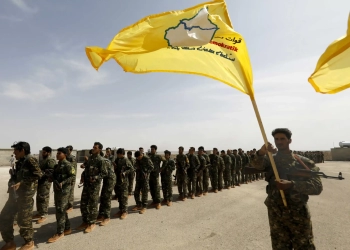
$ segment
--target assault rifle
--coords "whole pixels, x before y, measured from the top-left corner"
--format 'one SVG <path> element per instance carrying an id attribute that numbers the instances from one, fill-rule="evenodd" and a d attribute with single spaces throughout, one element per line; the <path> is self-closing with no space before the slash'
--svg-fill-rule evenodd
<path id="1" fill-rule="evenodd" d="M 53 173 L 55 171 L 51 169 L 46 169 L 45 172 L 45 174 L 49 179 L 50 180 L 53 182 L 55 188 L 60 191 L 63 192 L 63 191 L 58 180 L 55 177 Z M 58 179 L 60 179 L 59 177 L 58 175 Z"/>
<path id="2" fill-rule="evenodd" d="M 12 188 L 12 186 L 16 184 L 15 178 L 16 178 L 15 174 L 15 170 L 13 165 L 10 172 L 11 177 L 9 183 L 9 188 L 13 190 L 13 194 L 16 201 L 17 201 L 18 197 L 17 193 L 15 188 Z"/>

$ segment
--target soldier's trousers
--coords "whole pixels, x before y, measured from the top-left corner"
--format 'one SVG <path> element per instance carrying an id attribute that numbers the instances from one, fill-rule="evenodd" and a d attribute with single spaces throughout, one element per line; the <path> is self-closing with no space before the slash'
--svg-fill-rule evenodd
<path id="1" fill-rule="evenodd" d="M 96 182 L 94 183 L 85 183 L 81 196 L 80 211 L 81 209 L 82 218 L 83 222 L 90 224 L 94 224 L 96 221 L 98 214 L 98 209 L 99 193 L 101 185 L 101 182 Z"/>
<path id="2" fill-rule="evenodd" d="M 6 243 L 14 240 L 14 230 L 13 228 L 14 218 L 17 213 L 17 222 L 20 229 L 20 233 L 21 237 L 26 241 L 24 242 L 29 242 L 33 240 L 34 231 L 32 225 L 32 215 L 34 202 L 33 198 L 37 189 L 37 184 L 33 182 L 30 186 L 26 184 L 21 184 L 21 186 L 17 192 L 18 198 L 16 202 L 13 192 L 10 191 L 9 198 L 5 204 L 0 214 L 0 228 L 1 234 L 3 239 Z M 22 186 L 26 185 L 25 190 L 19 190 L 23 188 Z"/>
<path id="3" fill-rule="evenodd" d="M 206 193 L 208 192 L 209 188 L 209 171 L 208 169 L 204 169 L 203 172 L 203 192 Z"/>
<path id="4" fill-rule="evenodd" d="M 125 178 L 125 181 L 127 182 L 122 183 L 118 183 L 117 185 L 119 190 L 118 193 L 119 210 L 123 213 L 125 213 L 127 212 L 128 204 L 128 185 L 127 178 Z"/>
<path id="5" fill-rule="evenodd" d="M 230 182 L 231 187 L 235 186 L 236 182 L 236 171 L 234 167 L 232 167 L 231 170 L 231 184 Z"/>
<path id="6" fill-rule="evenodd" d="M 223 173 L 224 171 L 219 169 L 218 172 L 218 190 L 222 190 L 223 188 Z"/>
<path id="7" fill-rule="evenodd" d="M 151 195 L 154 204 L 155 203 L 160 203 L 160 190 L 159 179 L 159 175 L 158 171 L 154 171 L 150 173 L 149 183 L 149 187 Z"/>
<path id="8" fill-rule="evenodd" d="M 71 188 L 68 202 L 68 209 L 71 208 L 73 208 L 74 204 L 74 191 L 76 180 L 77 179 L 73 179 L 71 184 Z"/>
<path id="9" fill-rule="evenodd" d="M 172 201 L 172 173 L 168 174 L 164 173 L 165 174 L 161 173 L 161 181 L 162 187 L 163 197 L 165 201 Z"/>
<path id="10" fill-rule="evenodd" d="M 146 208 L 148 203 L 149 182 L 149 180 L 142 177 L 140 177 L 136 176 L 136 184 L 134 194 L 135 201 L 137 206 L 140 207 Z M 140 193 L 142 190 L 142 198 L 140 201 Z"/>
<path id="11" fill-rule="evenodd" d="M 267 206 L 268 212 L 272 245 L 272 249 L 277 250 L 287 250 L 291 249 L 302 250 L 312 250 L 316 249 L 313 240 L 312 223 L 311 223 L 309 210 L 307 205 L 296 208 L 291 208 L 290 211 L 284 211 L 284 207 L 272 206 Z"/>
<path id="12" fill-rule="evenodd" d="M 189 195 L 195 195 L 196 193 L 196 183 L 197 177 L 195 171 L 191 170 L 188 170 L 188 174 L 187 172 L 188 178 L 188 191 Z"/>
<path id="13" fill-rule="evenodd" d="M 187 173 L 183 173 L 185 172 L 179 170 L 177 174 L 177 180 L 178 191 L 180 196 L 187 197 L 188 193 L 187 186 L 188 176 L 187 178 Z"/>
<path id="14" fill-rule="evenodd" d="M 134 181 L 135 177 L 135 173 L 133 170 L 132 172 L 128 174 L 128 195 L 131 195 L 133 190 Z"/>
<path id="15" fill-rule="evenodd" d="M 215 189 L 216 190 L 218 190 L 218 169 L 214 168 L 213 168 L 211 169 L 210 170 L 211 185 L 214 192 Z"/>
<path id="16" fill-rule="evenodd" d="M 241 175 L 242 177 L 241 169 L 240 168 L 236 170 L 235 181 L 236 185 L 240 184 L 241 182 Z"/>
<path id="17" fill-rule="evenodd" d="M 196 177 L 196 188 L 197 194 L 203 194 L 203 172 L 198 172 L 200 173 L 195 173 Z"/>
<path id="18" fill-rule="evenodd" d="M 115 175 L 111 177 L 105 177 L 103 180 L 103 181 L 100 198 L 99 215 L 100 216 L 102 216 L 106 218 L 110 218 L 111 206 L 112 195 L 113 191 L 116 181 Z"/>
<path id="19" fill-rule="evenodd" d="M 224 177 L 224 187 L 227 188 L 231 186 L 231 167 L 226 167 L 223 174 L 224 174 L 223 179 Z"/>
<path id="20" fill-rule="evenodd" d="M 66 230 L 70 229 L 70 221 L 69 221 L 67 212 L 69 200 L 71 192 L 70 191 L 72 187 L 69 183 L 67 186 L 68 187 L 64 187 L 62 192 L 58 190 L 54 189 L 54 196 L 56 212 L 57 231 L 57 235 L 63 233 L 65 229 Z"/>
<path id="21" fill-rule="evenodd" d="M 38 215 L 42 216 L 42 217 L 48 214 L 49 203 L 50 193 L 50 189 L 52 185 L 52 183 L 48 181 L 44 181 L 46 182 L 39 182 L 38 185 L 36 197 L 36 203 Z"/>

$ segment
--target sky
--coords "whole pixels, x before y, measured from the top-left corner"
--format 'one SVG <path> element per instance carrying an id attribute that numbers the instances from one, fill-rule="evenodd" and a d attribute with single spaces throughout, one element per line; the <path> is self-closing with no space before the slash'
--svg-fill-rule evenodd
<path id="1" fill-rule="evenodd" d="M 112 60 L 104 64 L 97 73 L 91 66 L 84 51 L 86 46 L 106 47 L 113 37 L 123 28 L 148 15 L 173 10 L 181 10 L 203 2 L 199 0 L 179 0 L 175 1 L 153 0 L 148 1 L 140 0 L 117 1 L 107 0 L 46 1 L 42 0 L 2 0 L 0 4 L 0 52 L 1 56 L 0 79 L 0 148 L 9 148 L 16 140 L 30 142 L 33 154 L 46 145 L 55 148 L 70 145 L 77 149 L 90 149 L 95 141 L 99 141 L 106 147 L 123 147 L 127 149 L 135 149 L 141 146 L 147 149 L 153 144 L 158 145 L 158 151 L 175 150 L 180 146 L 231 149 L 240 147 L 246 150 L 262 147 L 263 139 L 250 100 L 248 96 L 220 82 L 200 76 L 168 73 L 136 74 L 126 73 Z M 234 29 L 243 35 L 246 40 L 253 69 L 255 94 L 257 103 L 268 138 L 272 142 L 271 131 L 278 127 L 288 127 L 293 133 L 291 150 L 328 150 L 341 141 L 350 141 L 349 125 L 350 89 L 334 95 L 317 94 L 307 80 L 314 70 L 318 59 L 330 43 L 346 34 L 350 4 L 349 0 L 309 0 L 297 1 L 259 0 L 239 1 L 227 0 L 228 9 Z"/>

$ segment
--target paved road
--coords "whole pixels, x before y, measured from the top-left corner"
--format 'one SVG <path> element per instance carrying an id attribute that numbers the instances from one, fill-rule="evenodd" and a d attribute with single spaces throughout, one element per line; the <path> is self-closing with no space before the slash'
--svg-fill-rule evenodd
<path id="1" fill-rule="evenodd" d="M 172 249 L 271 249 L 266 207 L 263 203 L 265 196 L 265 181 L 260 181 L 216 194 L 211 193 L 207 196 L 184 202 L 174 202 L 173 207 L 163 207 L 159 210 L 149 208 L 144 215 L 130 212 L 126 220 L 113 219 L 106 227 L 98 227 L 90 234 L 74 231 L 74 233 L 53 244 L 46 244 L 47 239 L 55 233 L 56 227 L 52 195 L 50 201 L 49 219 L 42 225 L 34 224 L 35 232 L 35 242 L 38 249 L 82 249 L 87 247 L 91 249 L 150 249 L 154 250 L 167 248 Z M 341 181 L 328 179 L 323 179 L 324 191 L 320 196 L 311 197 L 309 203 L 312 214 L 313 225 L 317 249 L 325 250 L 336 249 L 349 249 L 350 243 L 350 215 L 350 162 L 329 162 L 319 165 L 322 171 L 330 175 L 337 175 L 340 170 L 346 179 Z M 0 170 L 0 209 L 7 199 L 6 189 L 9 169 L 3 166 Z M 75 199 L 75 210 L 69 215 L 73 229 L 81 223 L 79 204 L 81 189 L 76 188 Z M 15 228 L 17 245 L 22 244 L 22 240 L 18 233 L 18 227 Z M 117 212 L 118 202 L 112 201 L 112 215 Z M 129 201 L 130 209 L 135 203 L 132 197 Z M 175 199 L 177 196 L 177 192 L 174 186 Z M 1 240 L 0 246 L 4 244 Z"/>

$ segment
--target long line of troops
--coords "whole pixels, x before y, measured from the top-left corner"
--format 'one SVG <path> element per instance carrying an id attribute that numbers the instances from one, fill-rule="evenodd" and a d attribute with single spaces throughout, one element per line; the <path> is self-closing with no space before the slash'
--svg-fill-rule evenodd
<path id="1" fill-rule="evenodd" d="M 149 153 L 145 153 L 142 147 L 132 157 L 132 152 L 128 151 L 126 157 L 124 148 L 119 148 L 113 156 L 111 148 L 107 148 L 105 156 L 102 151 L 103 147 L 102 143 L 96 142 L 90 152 L 90 156 L 85 158 L 84 162 L 80 167 L 84 169 L 80 181 L 79 187 L 84 187 L 81 196 L 80 208 L 82 216 L 82 223 L 77 229 L 88 233 L 94 230 L 97 222 L 101 226 L 105 226 L 110 222 L 111 202 L 114 190 L 115 194 L 114 199 L 119 201 L 119 212 L 114 216 L 124 220 L 127 216 L 128 206 L 128 198 L 134 194 L 136 205 L 132 210 L 144 214 L 148 205 L 148 192 L 150 191 L 152 199 L 152 206 L 159 210 L 163 204 L 171 207 L 173 198 L 172 189 L 174 176 L 178 187 L 179 200 L 184 201 L 188 198 L 202 197 L 209 193 L 209 179 L 211 183 L 211 192 L 216 193 L 225 189 L 229 189 L 263 179 L 265 174 L 246 174 L 242 173 L 242 167 L 249 165 L 250 161 L 257 154 L 255 149 L 245 152 L 241 148 L 232 150 L 222 150 L 220 155 L 218 148 L 214 148 L 211 154 L 207 155 L 203 147 L 199 147 L 197 153 L 194 147 L 190 148 L 188 153 L 184 154 L 184 148 L 180 147 L 177 155 L 174 160 L 170 159 L 171 154 L 169 150 L 164 151 L 164 156 L 157 154 L 157 145 L 152 145 Z M 58 148 L 56 157 L 58 164 L 51 156 L 52 150 L 49 146 L 42 149 L 42 160 L 39 164 L 43 176 L 38 181 L 36 200 L 37 208 L 37 214 L 31 218 L 40 224 L 47 220 L 50 191 L 53 181 L 57 226 L 57 233 L 47 241 L 53 243 L 72 232 L 67 214 L 73 210 L 74 191 L 77 169 L 77 164 L 75 156 L 71 154 L 73 146 Z M 317 163 L 323 162 L 323 152 L 294 152 L 312 159 Z M 161 177 L 161 186 L 163 194 L 163 200 L 161 201 L 160 193 L 159 176 Z M 137 181 L 133 192 L 135 176 Z M 177 174 L 172 175 L 175 169 Z"/>

